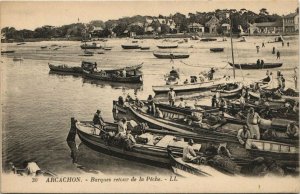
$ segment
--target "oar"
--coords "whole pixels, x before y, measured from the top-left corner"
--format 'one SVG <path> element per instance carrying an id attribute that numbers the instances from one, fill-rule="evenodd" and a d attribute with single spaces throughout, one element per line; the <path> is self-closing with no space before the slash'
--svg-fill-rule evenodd
<path id="1" fill-rule="evenodd" d="M 106 131 L 100 128 L 93 124 L 91 124 L 92 126 L 96 128 L 105 133 L 108 133 Z"/>

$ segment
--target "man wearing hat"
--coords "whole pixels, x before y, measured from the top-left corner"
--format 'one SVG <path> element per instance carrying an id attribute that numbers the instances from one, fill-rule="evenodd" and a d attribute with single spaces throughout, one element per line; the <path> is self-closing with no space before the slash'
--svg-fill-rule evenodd
<path id="1" fill-rule="evenodd" d="M 93 120 L 93 124 L 98 127 L 102 129 L 102 128 L 105 124 L 104 120 L 101 115 L 101 110 L 98 109 L 94 115 Z M 95 134 L 95 131 L 94 132 Z"/>
<path id="2" fill-rule="evenodd" d="M 168 92 L 168 96 L 169 104 L 172 106 L 174 106 L 175 102 L 176 94 L 174 90 L 173 91 L 173 87 L 170 87 L 170 91 Z"/>
<path id="3" fill-rule="evenodd" d="M 193 147 L 192 147 L 194 143 L 193 139 L 189 139 L 188 145 L 183 149 L 183 161 L 188 162 L 194 162 L 196 163 L 198 158 L 194 150 L 193 151 Z"/>

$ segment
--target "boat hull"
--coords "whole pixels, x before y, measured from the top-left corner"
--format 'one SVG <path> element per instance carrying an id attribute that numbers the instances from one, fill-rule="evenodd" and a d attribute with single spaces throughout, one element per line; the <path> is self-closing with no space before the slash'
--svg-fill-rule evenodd
<path id="1" fill-rule="evenodd" d="M 210 51 L 213 52 L 223 52 L 224 50 L 224 48 L 211 48 Z"/>
<path id="2" fill-rule="evenodd" d="M 234 66 L 234 67 L 240 69 L 238 68 L 245 69 L 262 69 L 277 68 L 282 66 L 284 64 L 282 63 L 266 63 L 261 67 L 257 66 L 257 64 L 255 63 L 238 64 L 234 64 L 234 65 L 232 63 L 228 63 L 232 66 Z"/>
<path id="3" fill-rule="evenodd" d="M 161 49 L 165 49 L 178 48 L 178 45 L 172 45 L 166 46 L 158 45 L 157 47 Z"/>
<path id="4" fill-rule="evenodd" d="M 120 46 L 124 49 L 140 49 L 140 46 L 138 45 L 122 45 Z"/>
<path id="5" fill-rule="evenodd" d="M 163 59 L 178 59 L 189 58 L 189 54 L 181 53 L 160 53 L 154 52 L 153 54 L 156 58 Z"/>
<path id="6" fill-rule="evenodd" d="M 51 71 L 61 72 L 74 73 L 82 73 L 83 71 L 81 67 L 71 67 L 58 65 L 54 65 L 49 63 L 50 64 L 48 64 Z"/>
<path id="7" fill-rule="evenodd" d="M 118 82 L 131 83 L 142 83 L 143 81 L 143 76 L 141 75 L 134 76 L 128 77 L 121 77 L 113 76 L 112 74 L 108 74 L 105 76 L 104 76 L 99 73 L 93 73 L 86 71 L 83 70 L 83 75 L 88 78 L 104 81 Z"/>

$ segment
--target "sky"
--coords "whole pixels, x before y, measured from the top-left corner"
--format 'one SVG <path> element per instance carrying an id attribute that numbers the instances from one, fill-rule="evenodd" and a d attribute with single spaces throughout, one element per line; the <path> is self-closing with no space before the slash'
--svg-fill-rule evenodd
<path id="1" fill-rule="evenodd" d="M 101 20 L 106 21 L 110 19 L 116 19 L 127 16 L 142 15 L 157 16 L 161 14 L 166 16 L 178 12 L 185 14 L 194 13 L 197 11 L 204 12 L 213 11 L 216 9 L 239 9 L 244 8 L 258 13 L 261 8 L 266 8 L 270 14 L 276 13 L 277 14 L 282 15 L 294 12 L 298 5 L 298 0 L 197 0 L 173 0 L 163 1 L 159 0 L 153 1 L 145 1 L 137 0 L 135 1 L 89 1 L 85 2 L 81 1 L 49 1 L 45 2 L 39 1 L 0 1 L 0 23 L 1 27 L 9 26 L 18 29 L 28 29 L 32 30 L 36 28 L 45 25 L 61 26 L 66 24 L 75 23 L 78 21 L 86 23 L 92 20 Z"/>

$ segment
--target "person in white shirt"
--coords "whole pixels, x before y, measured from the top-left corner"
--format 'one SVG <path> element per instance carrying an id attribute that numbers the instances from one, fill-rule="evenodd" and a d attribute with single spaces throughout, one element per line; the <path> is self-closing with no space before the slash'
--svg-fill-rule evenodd
<path id="1" fill-rule="evenodd" d="M 169 93 L 168 91 L 168 96 L 169 104 L 172 106 L 174 106 L 175 102 L 176 94 L 172 87 L 171 86 Z"/>
<path id="2" fill-rule="evenodd" d="M 260 130 L 258 124 L 259 124 L 261 119 L 258 113 L 256 113 L 252 107 L 249 110 L 249 112 L 247 116 L 246 122 L 249 128 L 251 135 L 252 138 L 260 139 Z"/>
<path id="3" fill-rule="evenodd" d="M 237 135 L 238 141 L 241 143 L 239 144 L 245 145 L 245 144 L 247 140 L 247 139 L 251 138 L 250 132 L 247 126 L 245 124 L 241 130 L 240 128 Z"/>
<path id="4" fill-rule="evenodd" d="M 185 107 L 185 102 L 183 98 L 180 98 L 180 103 L 179 101 L 178 107 L 183 108 Z"/>
<path id="5" fill-rule="evenodd" d="M 116 134 L 116 138 L 124 138 L 126 136 L 127 126 L 127 120 L 126 118 L 122 118 L 118 123 L 118 133 Z"/>

